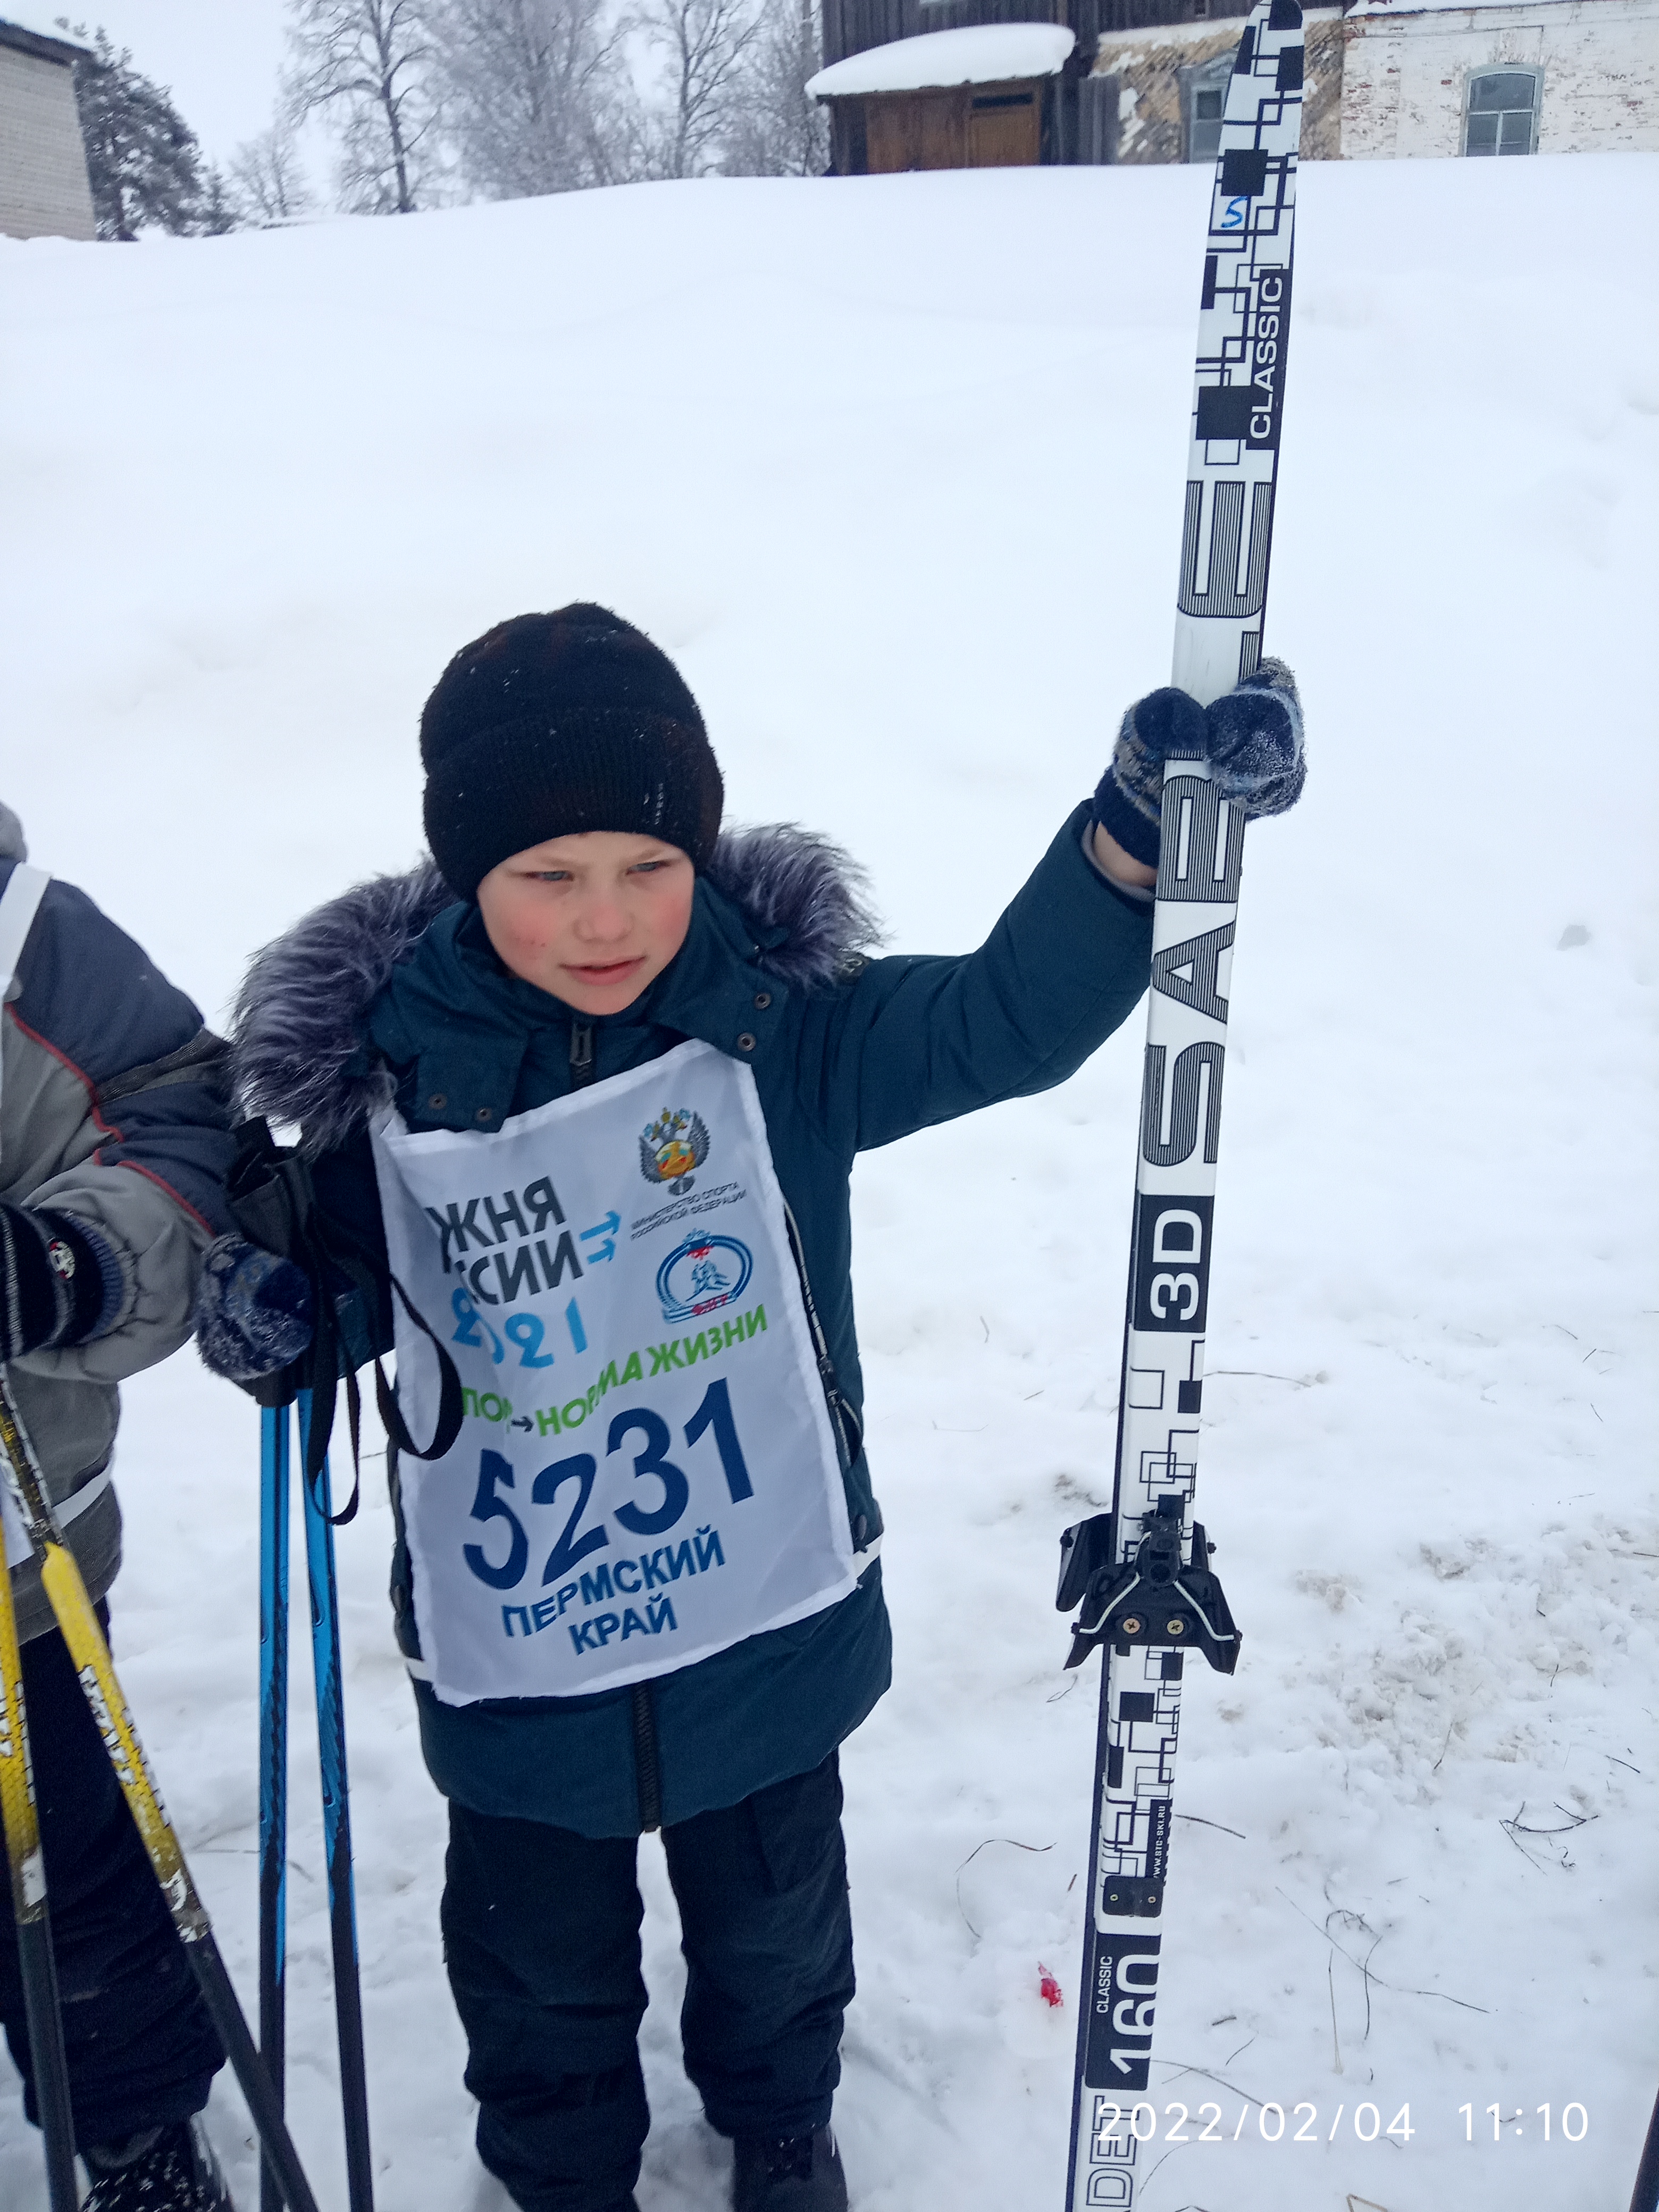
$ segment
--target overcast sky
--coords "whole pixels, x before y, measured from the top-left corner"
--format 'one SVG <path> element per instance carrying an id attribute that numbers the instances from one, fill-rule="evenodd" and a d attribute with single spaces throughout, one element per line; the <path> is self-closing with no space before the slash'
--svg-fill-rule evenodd
<path id="1" fill-rule="evenodd" d="M 26 0 L 15 8 L 0 0 L 0 18 L 49 32 L 60 12 L 90 32 L 101 23 L 116 46 L 130 48 L 136 69 L 173 92 L 175 105 L 211 160 L 222 163 L 239 143 L 269 125 L 283 52 L 283 0 L 88 0 L 84 7 L 58 0 Z"/>

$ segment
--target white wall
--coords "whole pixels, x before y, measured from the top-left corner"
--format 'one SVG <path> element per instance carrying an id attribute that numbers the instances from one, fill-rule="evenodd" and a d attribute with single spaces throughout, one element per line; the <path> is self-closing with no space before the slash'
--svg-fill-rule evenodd
<path id="1" fill-rule="evenodd" d="M 94 212 L 70 66 L 0 45 L 0 233 L 21 239 L 49 234 L 89 240 L 95 236 Z"/>
<path id="2" fill-rule="evenodd" d="M 1460 155 L 1467 81 L 1469 72 L 1506 64 L 1543 68 L 1537 151 L 1541 154 L 1612 149 L 1659 150 L 1659 0 L 1531 0 L 1531 4 L 1435 9 L 1355 15 L 1346 26 L 1340 145 L 1344 158 Z"/>

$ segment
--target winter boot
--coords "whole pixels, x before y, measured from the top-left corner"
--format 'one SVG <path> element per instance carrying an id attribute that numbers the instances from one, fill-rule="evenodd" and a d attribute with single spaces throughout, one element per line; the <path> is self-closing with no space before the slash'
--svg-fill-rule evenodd
<path id="1" fill-rule="evenodd" d="M 848 2199 L 845 2175 L 832 2132 L 827 2126 L 809 2136 L 782 2139 L 740 2138 L 736 2141 L 732 2212 L 846 2212 Z"/>
<path id="2" fill-rule="evenodd" d="M 236 2212 L 225 2180 L 198 2118 L 139 2133 L 122 2142 L 90 2147 L 82 2154 L 92 2185 L 81 2212 Z"/>

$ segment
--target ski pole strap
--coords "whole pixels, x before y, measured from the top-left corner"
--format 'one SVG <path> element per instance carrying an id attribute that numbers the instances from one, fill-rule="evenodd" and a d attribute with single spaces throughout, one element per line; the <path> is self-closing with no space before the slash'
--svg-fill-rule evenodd
<path id="1" fill-rule="evenodd" d="M 442 1458 L 452 1448 L 459 1434 L 464 1408 L 458 1370 L 446 1347 L 412 1302 L 398 1276 L 388 1276 L 393 1290 L 412 1323 L 430 1341 L 439 1364 L 441 1381 L 440 1407 L 433 1442 L 425 1450 L 415 1444 L 392 1389 L 388 1387 L 380 1359 L 375 1360 L 377 1403 L 382 1420 L 398 1450 L 416 1459 L 428 1462 Z"/>
<path id="2" fill-rule="evenodd" d="M 459 1373 L 447 1348 L 426 1322 L 396 1276 L 388 1275 L 392 1286 L 414 1325 L 431 1342 L 440 1369 L 440 1404 L 432 1443 L 424 1449 L 415 1443 L 378 1355 L 373 1359 L 377 1409 L 396 1450 L 427 1462 L 444 1457 L 459 1434 L 465 1408 Z M 314 1499 L 320 1496 L 320 1479 L 332 1425 L 336 1379 L 338 1374 L 338 1331 L 331 1328 L 333 1357 L 318 1342 L 313 1348 L 312 1418 L 307 1428 L 304 1456 L 305 1479 Z M 338 1513 L 324 1515 L 332 1527 L 343 1526 L 356 1517 L 361 1494 L 361 1396 L 355 1368 L 344 1365 L 343 1378 L 353 1465 L 353 1486 L 346 1504 Z"/>

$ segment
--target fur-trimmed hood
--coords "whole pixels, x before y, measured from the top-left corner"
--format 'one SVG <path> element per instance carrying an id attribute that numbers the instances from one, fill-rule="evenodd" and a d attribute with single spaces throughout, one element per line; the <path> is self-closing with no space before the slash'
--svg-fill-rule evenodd
<path id="1" fill-rule="evenodd" d="M 235 1093 L 243 1111 L 304 1127 L 304 1149 L 312 1155 L 332 1149 L 390 1103 L 393 1087 L 387 1070 L 369 1063 L 362 1049 L 362 1026 L 371 1006 L 434 919 L 458 902 L 429 857 L 406 873 L 373 878 L 315 909 L 253 957 L 238 998 L 232 1030 Z M 863 871 L 841 847 L 796 824 L 732 830 L 721 834 L 704 878 L 738 911 L 755 940 L 754 961 L 792 991 L 825 989 L 856 966 L 880 939 Z"/>

